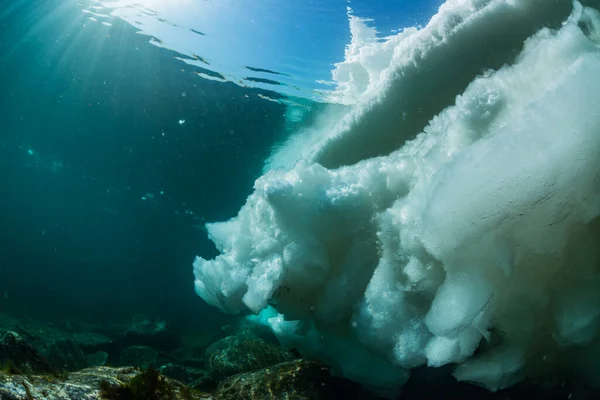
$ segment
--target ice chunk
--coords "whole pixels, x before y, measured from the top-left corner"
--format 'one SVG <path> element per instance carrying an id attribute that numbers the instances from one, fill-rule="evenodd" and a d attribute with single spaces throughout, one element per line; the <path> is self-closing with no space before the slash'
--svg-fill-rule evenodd
<path id="1" fill-rule="evenodd" d="M 313 127 L 306 140 L 296 136 L 280 154 L 297 155 L 288 168 L 272 169 L 256 181 L 255 189 L 235 219 L 208 226 L 208 232 L 222 254 L 214 260 L 195 259 L 196 292 L 208 302 L 228 312 L 251 311 L 267 324 L 283 343 L 331 365 L 335 371 L 392 398 L 406 378 L 407 370 L 416 366 L 456 364 L 455 377 L 497 390 L 543 370 L 579 365 L 590 379 L 600 376 L 584 349 L 600 354 L 600 160 L 600 12 L 567 0 L 547 1 L 460 0 L 447 2 L 426 27 L 377 42 L 354 20 L 354 40 L 363 43 L 348 50 L 349 64 L 336 69 L 344 101 L 354 104 L 346 115 L 334 112 L 332 121 Z M 598 8 L 598 1 L 584 2 Z"/>

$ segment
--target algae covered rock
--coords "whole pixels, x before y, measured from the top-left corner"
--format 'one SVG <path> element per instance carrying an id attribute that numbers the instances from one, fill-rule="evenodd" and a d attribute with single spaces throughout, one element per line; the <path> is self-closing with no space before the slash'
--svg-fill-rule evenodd
<path id="1" fill-rule="evenodd" d="M 239 335 L 229 336 L 214 343 L 206 350 L 205 360 L 207 368 L 212 375 L 218 377 L 226 377 L 240 373 L 253 371 L 294 359 L 293 355 L 281 347 L 263 340 L 251 334 L 237 334 Z"/>
<path id="2" fill-rule="evenodd" d="M 77 345 L 84 351 L 88 353 L 93 353 L 101 351 L 107 352 L 107 353 L 112 351 L 114 347 L 113 340 L 109 337 L 103 334 L 94 332 L 82 332 L 74 335 L 74 340 Z"/>
<path id="3" fill-rule="evenodd" d="M 95 353 L 87 355 L 86 356 L 86 360 L 87 362 L 90 367 L 97 367 L 106 365 L 108 358 L 108 354 L 105 352 L 100 351 Z"/>
<path id="4" fill-rule="evenodd" d="M 56 370 L 44 357 L 40 355 L 34 347 L 28 343 L 18 334 L 14 332 L 6 332 L 0 339 L 0 370 L 13 373 L 29 373 L 52 374 L 56 374 Z"/>
<path id="5" fill-rule="evenodd" d="M 217 390 L 217 399 L 222 400 L 317 400 L 371 398 L 367 395 L 363 396 L 360 388 L 347 381 L 348 389 L 340 385 L 340 381 L 331 377 L 328 367 L 315 361 L 295 360 L 280 364 L 254 372 L 239 374 L 228 378 L 221 383 Z"/>
<path id="6" fill-rule="evenodd" d="M 124 334 L 124 340 L 126 344 L 144 345 L 159 349 L 167 350 L 176 348 L 179 344 L 177 339 L 174 334 L 165 321 L 159 318 L 152 318 L 143 314 L 139 314 L 134 316 L 131 322 L 128 326 Z"/>
<path id="7" fill-rule="evenodd" d="M 74 371 L 86 368 L 88 365 L 85 354 L 73 340 L 68 338 L 64 338 L 50 342 L 42 352 L 45 358 L 57 369 L 61 371 Z"/>
<path id="8" fill-rule="evenodd" d="M 178 361 L 181 365 L 203 369 L 205 368 L 205 353 L 208 346 L 200 346 L 184 347 L 168 353 L 171 358 Z"/>
<path id="9" fill-rule="evenodd" d="M 213 400 L 212 396 L 186 387 L 179 382 L 165 377 L 154 371 L 141 371 L 137 368 L 125 367 L 120 368 L 96 367 L 72 373 L 65 379 L 50 379 L 46 376 L 24 376 L 7 374 L 0 372 L 0 400 L 29 400 L 33 399 L 56 400 L 154 400 Z"/>
<path id="10" fill-rule="evenodd" d="M 0 332 L 12 332 L 16 333 L 29 344 L 38 350 L 42 349 L 50 342 L 65 336 L 67 333 L 64 331 L 59 329 L 51 322 L 27 318 L 17 318 L 8 314 L 0 313 Z"/>
<path id="11" fill-rule="evenodd" d="M 130 346 L 123 350 L 120 355 L 120 361 L 121 365 L 126 366 L 133 366 L 145 368 L 155 365 L 157 361 L 158 353 L 155 349 L 147 346 Z"/>
<path id="12" fill-rule="evenodd" d="M 182 365 L 174 363 L 169 363 L 161 366 L 158 371 L 162 374 L 170 378 L 175 379 L 184 383 L 190 383 L 198 380 L 203 379 L 208 376 L 208 372 L 202 369 Z"/>

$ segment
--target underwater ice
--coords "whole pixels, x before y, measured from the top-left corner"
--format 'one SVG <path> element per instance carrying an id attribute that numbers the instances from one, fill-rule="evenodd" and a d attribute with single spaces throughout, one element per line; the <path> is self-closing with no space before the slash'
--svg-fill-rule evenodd
<path id="1" fill-rule="evenodd" d="M 600 381 L 600 329 L 600 18 L 599 1 L 492 0 L 456 0 L 445 3 L 424 29 L 408 29 L 383 41 L 374 40 L 374 32 L 361 20 L 351 16 L 353 40 L 333 74 L 339 86 L 330 99 L 351 105 L 347 114 L 300 133 L 269 160 L 271 170 L 255 182 L 255 191 L 233 220 L 207 225 L 209 235 L 222 254 L 212 261 L 197 257 L 194 266 L 196 292 L 207 302 L 230 314 L 249 310 L 271 327 L 282 343 L 331 365 L 338 373 L 388 395 L 397 392 L 414 366 L 455 364 L 454 377 L 496 390 L 512 385 L 521 379 L 561 368 L 580 371 L 593 382 Z"/>

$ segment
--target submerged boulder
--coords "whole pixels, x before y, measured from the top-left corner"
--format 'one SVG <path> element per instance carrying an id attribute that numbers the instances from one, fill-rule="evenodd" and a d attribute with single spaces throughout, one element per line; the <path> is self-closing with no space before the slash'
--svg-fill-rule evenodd
<path id="1" fill-rule="evenodd" d="M 103 351 L 109 353 L 112 351 L 115 346 L 113 340 L 109 337 L 103 334 L 94 332 L 82 332 L 74 335 L 74 341 L 81 349 L 87 353 L 94 353 L 99 351 Z"/>
<path id="2" fill-rule="evenodd" d="M 152 347 L 157 349 L 168 350 L 176 348 L 179 342 L 174 332 L 170 329 L 165 321 L 159 318 L 152 318 L 144 314 L 139 314 L 133 317 L 124 334 L 124 340 L 126 344 L 144 345 Z"/>
<path id="3" fill-rule="evenodd" d="M 44 357 L 39 354 L 35 348 L 26 341 L 18 334 L 14 332 L 6 332 L 0 339 L 0 370 L 12 373 L 28 373 L 51 374 L 56 374 L 56 369 Z"/>
<path id="4" fill-rule="evenodd" d="M 207 368 L 212 375 L 216 377 L 226 377 L 240 373 L 253 371 L 294 359 L 293 355 L 282 347 L 276 345 L 265 341 L 251 334 L 244 333 L 224 338 L 212 344 L 206 351 L 205 359 Z"/>
<path id="5" fill-rule="evenodd" d="M 8 314 L 0 313 L 0 332 L 15 332 L 29 344 L 38 350 L 43 349 L 48 343 L 65 336 L 69 334 L 61 329 L 57 328 L 53 322 L 49 321 L 42 321 L 30 318 L 18 318 Z"/>
<path id="6" fill-rule="evenodd" d="M 221 383 L 217 390 L 217 399 L 222 400 L 277 400 L 282 399 L 295 400 L 365 399 L 374 399 L 371 395 L 366 394 L 359 386 L 350 382 L 333 378 L 328 367 L 318 362 L 302 360 L 294 360 L 253 372 L 239 374 L 228 378 Z"/>
<path id="7" fill-rule="evenodd" d="M 191 367 L 202 369 L 206 369 L 205 358 L 205 353 L 210 344 L 219 339 L 217 339 L 207 344 L 186 346 L 179 348 L 171 352 L 165 353 L 166 357 L 170 357 L 173 361 L 174 359 L 179 364 Z"/>
<path id="8" fill-rule="evenodd" d="M 73 340 L 68 338 L 63 338 L 50 342 L 42 352 L 46 359 L 57 369 L 61 371 L 74 371 L 86 368 L 88 365 L 85 354 Z"/>
<path id="9" fill-rule="evenodd" d="M 143 372 L 136 368 L 124 367 L 120 368 L 96 367 L 72 373 L 65 379 L 50 379 L 46 376 L 24 376 L 7 374 L 0 372 L 0 399 L 7 400 L 29 400 L 34 399 L 57 400 L 96 400 L 100 399 L 111 400 L 212 400 L 213 396 L 189 388 L 177 381 L 167 378 L 152 370 Z"/>
<path id="10" fill-rule="evenodd" d="M 86 356 L 86 360 L 89 366 L 92 367 L 97 367 L 106 365 L 108 358 L 108 354 L 105 352 L 100 351 L 95 353 Z"/>
<path id="11" fill-rule="evenodd" d="M 208 372 L 202 369 L 186 366 L 174 363 L 169 363 L 161 366 L 158 370 L 162 374 L 170 378 L 175 379 L 184 383 L 188 384 L 195 381 L 202 380 L 208 376 Z"/>
<path id="12" fill-rule="evenodd" d="M 145 368 L 155 365 L 157 361 L 158 353 L 155 349 L 147 346 L 130 346 L 122 351 L 120 357 L 120 361 L 121 365 L 126 366 L 133 366 Z"/>

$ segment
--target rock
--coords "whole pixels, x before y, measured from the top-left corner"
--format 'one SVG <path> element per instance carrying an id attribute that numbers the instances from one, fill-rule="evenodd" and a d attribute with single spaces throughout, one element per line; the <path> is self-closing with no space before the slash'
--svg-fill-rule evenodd
<path id="1" fill-rule="evenodd" d="M 154 319 L 142 314 L 134 316 L 126 330 L 124 336 L 124 340 L 126 344 L 137 345 L 143 345 L 152 347 L 157 349 L 168 350 L 176 348 L 179 344 L 177 339 L 173 333 L 169 330 L 165 321 L 161 319 Z"/>
<path id="2" fill-rule="evenodd" d="M 86 356 L 86 358 L 87 364 L 91 367 L 97 367 L 106 365 L 106 363 L 108 359 L 108 354 L 105 352 L 100 351 Z"/>
<path id="3" fill-rule="evenodd" d="M 226 377 L 244 372 L 248 372 L 295 359 L 292 354 L 281 347 L 265 341 L 251 334 L 246 333 L 233 336 L 229 336 L 214 343 L 206 350 L 205 358 L 207 367 L 210 373 L 216 377 Z"/>
<path id="4" fill-rule="evenodd" d="M 57 374 L 56 370 L 44 357 L 39 354 L 35 348 L 24 340 L 21 336 L 14 332 L 6 332 L 0 340 L 0 370 L 16 373 L 28 373 L 51 374 Z"/>
<path id="5" fill-rule="evenodd" d="M 49 342 L 69 335 L 65 332 L 55 328 L 51 322 L 46 323 L 33 319 L 19 319 L 7 314 L 0 314 L 0 332 L 6 332 L 10 331 L 18 334 L 24 340 L 39 351 L 46 347 Z"/>
<path id="6" fill-rule="evenodd" d="M 241 318 L 236 318 L 232 323 L 221 327 L 221 333 L 222 335 L 219 339 L 229 336 L 240 334 L 251 334 L 269 342 L 278 343 L 277 339 L 273 332 L 269 327 L 262 323 L 260 323 L 255 319 L 245 317 Z"/>
<path id="7" fill-rule="evenodd" d="M 162 376 L 154 371 L 142 372 L 136 368 L 124 367 L 120 368 L 96 367 L 72 373 L 65 379 L 50 379 L 46 376 L 29 376 L 11 375 L 0 372 L 0 400 L 28 400 L 32 399 L 57 400 L 96 400 L 100 399 L 111 400 L 167 400 L 214 400 L 213 396 L 188 388 L 179 382 Z"/>
<path id="8" fill-rule="evenodd" d="M 125 349 L 121 352 L 120 359 L 120 363 L 124 366 L 132 366 L 144 368 L 147 368 L 156 364 L 158 353 L 155 349 L 147 346 L 130 346 Z"/>
<path id="9" fill-rule="evenodd" d="M 73 340 L 69 338 L 63 338 L 49 343 L 42 353 L 47 360 L 58 370 L 63 371 L 75 371 L 86 368 L 88 365 L 85 354 L 83 352 Z"/>
<path id="10" fill-rule="evenodd" d="M 283 363 L 254 372 L 239 374 L 228 378 L 219 384 L 216 395 L 219 400 L 275 400 L 284 399 L 288 400 L 345 399 L 367 399 L 372 397 L 367 395 L 357 386 L 345 380 L 341 386 L 340 381 L 331 377 L 328 367 L 315 361 L 296 360 Z"/>
<path id="11" fill-rule="evenodd" d="M 217 387 L 219 382 L 210 375 L 207 375 L 188 383 L 188 387 L 199 390 L 213 393 Z"/>
<path id="12" fill-rule="evenodd" d="M 177 361 L 179 364 L 187 366 L 201 369 L 205 369 L 205 364 L 204 355 L 208 346 L 195 346 L 193 347 L 189 347 L 178 349 L 172 352 L 168 353 L 170 357 Z"/>
<path id="13" fill-rule="evenodd" d="M 84 352 L 89 353 L 93 353 L 101 351 L 107 352 L 111 352 L 114 348 L 114 344 L 111 338 L 105 335 L 99 333 L 91 332 L 86 332 L 82 333 L 74 334 L 74 341 Z"/>
<path id="14" fill-rule="evenodd" d="M 160 373 L 168 377 L 182 382 L 187 384 L 204 378 L 209 375 L 207 371 L 197 368 L 189 367 L 173 363 L 168 363 L 168 364 L 161 366 L 158 370 Z"/>

